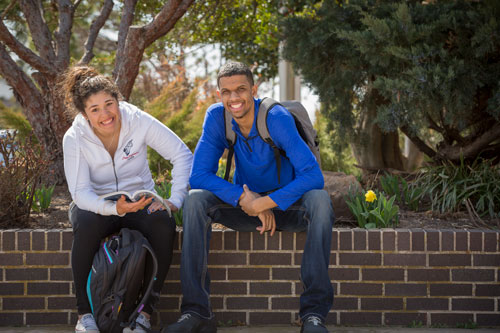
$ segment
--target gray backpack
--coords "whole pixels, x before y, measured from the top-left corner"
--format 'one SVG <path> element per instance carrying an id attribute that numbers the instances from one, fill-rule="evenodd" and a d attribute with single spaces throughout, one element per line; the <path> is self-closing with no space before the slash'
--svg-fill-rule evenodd
<path id="1" fill-rule="evenodd" d="M 286 153 L 275 145 L 272 139 L 267 126 L 267 118 L 269 110 L 276 105 L 281 105 L 287 109 L 294 118 L 297 130 L 316 158 L 317 162 L 321 167 L 320 160 L 319 143 L 317 137 L 317 133 L 313 126 L 306 109 L 299 101 L 284 101 L 280 103 L 270 98 L 262 98 L 257 117 L 257 130 L 259 135 L 263 141 L 270 145 L 273 149 L 277 167 L 278 184 L 280 181 L 281 162 L 280 155 L 286 156 Z M 225 133 L 229 148 L 224 179 L 228 180 L 231 167 L 232 157 L 234 153 L 234 145 L 236 141 L 236 135 L 232 129 L 232 114 L 228 111 L 224 109 Z"/>

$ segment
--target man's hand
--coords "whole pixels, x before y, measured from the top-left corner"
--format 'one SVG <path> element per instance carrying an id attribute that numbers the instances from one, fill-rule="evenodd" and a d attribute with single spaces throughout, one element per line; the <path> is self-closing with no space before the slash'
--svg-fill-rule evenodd
<path id="1" fill-rule="evenodd" d="M 261 220 L 262 224 L 263 225 L 256 228 L 262 235 L 265 232 L 270 230 L 270 236 L 273 236 L 275 232 L 276 228 L 275 218 L 274 214 L 271 209 L 268 209 L 258 214 L 258 218 Z"/>
<path id="2" fill-rule="evenodd" d="M 136 212 L 142 209 L 151 203 L 153 198 L 152 197 L 148 198 L 147 199 L 144 195 L 140 200 L 133 202 L 128 202 L 125 197 L 123 194 L 120 198 L 116 203 L 116 208 L 118 215 L 122 215 L 127 213 Z"/>
<path id="3" fill-rule="evenodd" d="M 259 212 L 255 210 L 255 209 L 253 204 L 256 199 L 260 197 L 260 195 L 250 190 L 246 184 L 244 185 L 243 186 L 244 192 L 242 197 L 239 203 L 242 209 L 247 215 L 252 216 L 258 216 Z"/>
<path id="4" fill-rule="evenodd" d="M 165 208 L 163 204 L 158 201 L 154 200 L 148 209 L 148 213 L 152 213 L 159 210 L 165 210 Z M 178 211 L 178 208 L 169 201 L 165 199 L 164 200 L 165 204 L 170 208 L 171 212 L 175 212 Z"/>

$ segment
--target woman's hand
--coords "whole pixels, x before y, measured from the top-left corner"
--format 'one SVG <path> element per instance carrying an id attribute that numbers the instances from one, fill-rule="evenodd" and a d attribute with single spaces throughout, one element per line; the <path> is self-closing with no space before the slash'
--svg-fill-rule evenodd
<path id="1" fill-rule="evenodd" d="M 118 200 L 116 203 L 116 208 L 118 215 L 122 215 L 128 213 L 132 213 L 141 210 L 151 203 L 153 198 L 151 197 L 147 198 L 144 196 L 140 199 L 138 201 L 132 202 L 127 201 L 124 195 L 122 195 Z"/>

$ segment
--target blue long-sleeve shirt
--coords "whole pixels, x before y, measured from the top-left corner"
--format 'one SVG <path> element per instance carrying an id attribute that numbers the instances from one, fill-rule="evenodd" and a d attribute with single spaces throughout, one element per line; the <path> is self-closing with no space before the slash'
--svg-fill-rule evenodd
<path id="1" fill-rule="evenodd" d="M 234 147 L 235 168 L 234 179 L 232 184 L 217 176 L 218 162 L 223 153 L 225 148 L 230 148 L 225 137 L 224 120 L 224 109 L 222 103 L 217 103 L 210 106 L 207 111 L 204 122 L 202 135 L 195 150 L 190 179 L 191 188 L 209 190 L 226 203 L 237 206 L 239 198 L 243 191 L 243 184 L 247 184 L 250 190 L 259 193 L 274 191 L 269 196 L 277 204 L 280 209 L 285 210 L 311 189 L 323 189 L 324 183 L 323 176 L 315 157 L 297 131 L 293 117 L 282 105 L 275 105 L 268 113 L 267 122 L 269 132 L 276 146 L 286 153 L 286 157 L 280 155 L 281 161 L 280 183 L 278 183 L 277 170 L 273 149 L 259 137 L 256 127 L 256 119 L 261 99 L 255 99 L 254 123 L 247 139 L 244 137 L 234 119 L 232 121 L 237 138 Z"/>

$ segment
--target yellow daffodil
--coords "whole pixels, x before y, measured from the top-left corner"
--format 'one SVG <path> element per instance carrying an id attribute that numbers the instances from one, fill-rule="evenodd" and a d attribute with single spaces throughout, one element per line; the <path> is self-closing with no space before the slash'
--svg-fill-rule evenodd
<path id="1" fill-rule="evenodd" d="M 365 196 L 365 200 L 368 202 L 372 202 L 376 200 L 377 200 L 376 193 L 371 190 L 370 190 L 366 192 Z"/>

